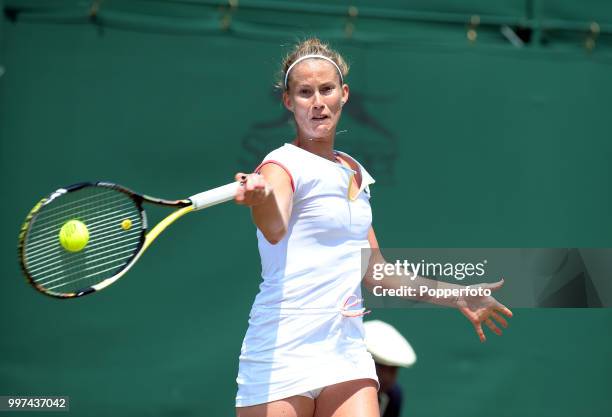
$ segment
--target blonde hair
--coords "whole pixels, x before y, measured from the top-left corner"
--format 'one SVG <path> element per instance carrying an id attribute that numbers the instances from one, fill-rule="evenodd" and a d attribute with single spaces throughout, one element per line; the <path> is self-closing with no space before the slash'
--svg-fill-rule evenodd
<path id="1" fill-rule="evenodd" d="M 349 66 L 341 55 L 327 44 L 323 43 L 317 38 L 309 38 L 295 45 L 294 49 L 284 58 L 281 67 L 281 73 L 275 86 L 282 91 L 289 90 L 289 79 L 287 82 L 287 87 L 285 90 L 285 78 L 288 70 L 293 63 L 304 56 L 311 55 L 320 55 L 330 59 L 335 63 L 342 76 L 341 78 L 346 78 L 349 71 Z"/>

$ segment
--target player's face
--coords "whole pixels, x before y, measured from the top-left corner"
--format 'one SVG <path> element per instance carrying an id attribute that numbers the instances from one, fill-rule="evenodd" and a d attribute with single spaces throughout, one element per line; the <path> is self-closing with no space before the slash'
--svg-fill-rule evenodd
<path id="1" fill-rule="evenodd" d="M 291 70 L 289 82 L 289 90 L 283 94 L 283 101 L 287 109 L 293 112 L 300 137 L 314 140 L 328 140 L 333 138 L 341 113 L 343 103 L 348 99 L 349 91 L 348 84 L 341 85 L 339 74 L 333 64 L 321 59 L 308 59 L 299 63 Z"/>

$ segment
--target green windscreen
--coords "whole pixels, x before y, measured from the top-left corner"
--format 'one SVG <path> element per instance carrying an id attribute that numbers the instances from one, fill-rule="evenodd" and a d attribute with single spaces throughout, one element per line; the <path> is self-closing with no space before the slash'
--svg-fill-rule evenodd
<path id="1" fill-rule="evenodd" d="M 3 193 L 0 248 L 3 270 L 0 295 L 0 395 L 69 395 L 74 416 L 233 416 L 238 358 L 251 306 L 262 278 L 254 227 L 249 210 L 229 202 L 185 217 L 166 230 L 127 275 L 101 293 L 66 302 L 41 296 L 25 284 L 16 255 L 17 235 L 28 211 L 52 189 L 82 181 L 110 180 L 155 197 L 179 199 L 232 181 L 236 172 L 251 172 L 266 154 L 295 137 L 291 118 L 274 87 L 282 59 L 296 41 L 315 35 L 333 44 L 349 62 L 349 94 L 334 146 L 360 161 L 377 182 L 370 186 L 374 226 L 381 248 L 603 248 L 612 247 L 612 147 L 609 118 L 612 101 L 612 6 L 606 1 L 358 1 L 302 2 L 260 1 L 0 1 L 0 67 L 0 182 Z M 412 368 L 399 370 L 399 381 L 404 390 L 403 416 L 483 416 L 609 416 L 612 406 L 609 390 L 612 371 L 612 314 L 609 309 L 515 309 L 508 330 L 481 345 L 469 322 L 456 310 L 414 309 L 376 309 L 367 317 L 390 322 L 409 340 L 419 358 Z M 591 282 L 584 276 L 566 276 L 580 288 L 593 284 L 610 303 L 609 278 Z M 606 256 L 593 259 L 594 264 L 611 262 Z M 562 268 L 549 273 L 565 276 Z"/>

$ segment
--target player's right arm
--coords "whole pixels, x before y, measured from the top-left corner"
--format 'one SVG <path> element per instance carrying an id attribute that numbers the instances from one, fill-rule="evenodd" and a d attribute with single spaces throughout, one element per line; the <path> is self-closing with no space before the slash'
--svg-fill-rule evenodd
<path id="1" fill-rule="evenodd" d="M 269 163 L 260 168 L 259 174 L 248 174 L 240 173 L 236 174 L 236 180 L 245 182 L 237 191 L 235 199 L 238 204 L 251 206 L 254 223 L 271 244 L 276 244 L 284 237 L 287 231 L 292 208 L 293 191 L 290 178 L 284 169 L 274 163 Z"/>

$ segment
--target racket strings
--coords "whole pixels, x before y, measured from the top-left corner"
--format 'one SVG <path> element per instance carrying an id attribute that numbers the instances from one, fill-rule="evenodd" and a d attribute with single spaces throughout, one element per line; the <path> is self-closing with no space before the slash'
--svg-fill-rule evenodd
<path id="1" fill-rule="evenodd" d="M 24 256 L 23 263 L 34 283 L 43 290 L 59 294 L 70 294 L 94 285 L 115 275 L 125 267 L 136 254 L 141 245 L 143 230 L 143 218 L 139 207 L 130 196 L 120 191 L 98 186 L 88 186 L 59 196 L 42 207 L 32 220 L 25 240 L 23 252 Z M 60 231 L 65 224 L 72 220 L 77 220 L 85 225 L 89 237 L 84 248 L 77 251 L 71 251 L 65 248 L 60 241 Z"/>
<path id="2" fill-rule="evenodd" d="M 67 262 L 63 258 L 59 265 L 52 268 L 43 268 L 32 274 L 34 282 L 38 285 L 52 289 L 47 285 L 53 282 L 62 281 L 53 288 L 69 285 L 104 272 L 114 270 L 118 272 L 126 264 L 126 260 L 132 258 L 138 246 L 133 244 L 122 247 L 126 250 L 118 250 L 114 247 L 114 253 L 104 256 L 97 256 L 91 259 L 76 259 L 71 262 Z M 94 273 L 83 276 L 84 272 L 98 269 L 107 265 L 111 265 L 110 267 Z M 130 243 L 138 243 L 138 239 Z M 104 276 L 101 280 L 108 278 Z M 97 283 L 97 281 L 90 284 L 91 285 Z M 73 291 L 79 288 L 72 288 Z"/>
<path id="3" fill-rule="evenodd" d="M 81 275 L 83 271 L 87 271 L 98 268 L 105 265 L 111 264 L 124 259 L 131 258 L 133 251 L 130 251 L 130 255 L 117 258 L 116 256 L 111 260 L 104 262 L 99 261 L 108 257 L 103 257 L 96 260 L 95 264 L 89 266 L 77 265 L 71 268 L 61 270 L 61 271 L 45 276 L 45 281 L 39 280 L 34 282 L 45 287 L 50 283 L 62 280 L 63 282 L 56 287 L 67 285 L 85 278 L 86 277 L 79 277 L 73 280 L 68 278 Z M 57 278 L 49 279 L 60 274 L 62 275 Z M 85 261 L 85 265 L 89 264 Z M 69 272 L 71 270 L 74 272 Z"/>
<path id="4" fill-rule="evenodd" d="M 50 291 L 67 285 L 76 283 L 76 282 L 96 276 L 105 273 L 112 271 L 117 271 L 117 268 L 114 266 L 109 268 L 89 274 L 84 276 L 65 283 L 59 284 L 45 288 Z M 99 279 L 101 278 L 96 278 L 95 282 L 98 283 L 108 278 Z M 106 274 L 111 276 L 116 274 L 114 273 L 110 274 Z M 82 285 L 78 286 L 82 288 Z"/>
<path id="5" fill-rule="evenodd" d="M 70 207 L 65 210 L 70 211 L 78 212 L 87 210 L 94 207 L 99 215 L 100 214 L 104 217 L 103 213 L 108 213 L 121 207 L 133 207 L 134 204 L 131 200 L 118 205 L 118 201 L 123 201 L 116 198 L 112 201 L 108 201 L 103 204 L 99 204 L 91 203 L 87 205 Z M 41 228 L 48 228 L 50 233 L 52 233 L 55 227 L 63 225 L 65 214 L 65 213 L 56 213 L 55 218 L 51 220 L 47 217 L 42 221 L 37 220 L 37 222 Z M 95 218 L 89 219 L 94 220 Z"/>
<path id="6" fill-rule="evenodd" d="M 58 252 L 57 248 L 53 248 L 52 251 L 41 258 L 37 258 L 33 256 L 29 256 L 29 259 L 33 260 L 28 263 L 28 268 L 30 272 L 39 272 L 41 269 L 50 267 L 52 265 L 59 263 L 66 265 L 70 262 L 82 262 L 82 260 L 75 256 L 72 257 L 73 261 L 68 261 L 63 257 L 57 255 L 63 252 Z M 131 239 L 126 238 L 116 242 L 118 239 L 113 239 L 102 246 L 103 244 L 93 245 L 89 248 L 91 254 L 100 247 L 105 248 L 109 248 L 116 244 L 127 243 L 130 247 L 132 241 L 140 240 L 140 236 L 136 235 Z"/>
<path id="7" fill-rule="evenodd" d="M 49 214 L 60 210 L 65 211 L 67 207 L 73 205 L 78 204 L 91 199 L 96 198 L 96 201 L 100 201 L 100 200 L 104 195 L 108 195 L 116 198 L 117 194 L 117 191 L 110 189 L 101 189 L 101 191 L 95 194 L 91 194 L 77 199 L 72 199 L 63 203 L 55 203 L 50 207 L 45 210 L 45 213 Z M 89 190 L 86 187 L 85 190 Z"/>
<path id="8" fill-rule="evenodd" d="M 116 198 L 113 200 L 98 204 L 91 203 L 85 204 L 81 206 L 76 206 L 68 207 L 66 211 L 72 210 L 73 211 L 82 211 L 90 209 L 95 208 L 98 214 L 103 214 L 113 210 L 115 210 L 119 207 L 126 207 L 134 204 L 128 201 L 121 205 L 117 204 L 119 200 Z M 64 213 L 56 213 L 55 218 L 46 219 L 42 224 L 43 227 L 52 227 L 54 222 L 56 224 L 61 221 L 62 221 Z"/>
<path id="9" fill-rule="evenodd" d="M 52 236 L 47 236 L 43 238 L 29 249 L 28 255 L 38 254 L 40 256 L 53 250 L 54 246 L 50 247 L 49 243 L 57 240 L 59 231 L 62 225 L 61 223 L 52 228 L 58 233 L 50 232 Z M 116 224 L 109 224 L 105 219 L 103 224 L 99 227 L 88 228 L 89 233 L 94 236 L 90 241 L 92 244 L 96 239 L 98 240 L 107 235 L 110 230 L 110 233 L 121 234 L 121 231 L 117 231 Z M 121 218 L 124 220 L 136 221 L 140 218 L 131 214 L 133 213 L 126 212 Z M 93 222 L 87 224 L 100 224 L 100 222 Z"/>
<path id="10" fill-rule="evenodd" d="M 61 229 L 62 223 L 52 226 L 52 231 L 41 235 L 46 237 L 37 237 L 37 242 L 29 246 L 27 252 L 28 256 L 38 255 L 38 257 L 44 258 L 43 255 L 56 249 L 55 245 L 49 244 L 55 242 L 58 238 L 59 230 Z M 107 218 L 102 226 L 98 227 L 88 228 L 90 236 L 90 244 L 94 241 L 98 240 L 107 235 L 109 231 L 116 234 L 121 234 L 121 231 L 117 231 L 117 223 L 109 223 Z M 133 222 L 139 220 L 139 216 L 134 215 L 133 213 L 121 212 L 114 215 L 121 214 L 121 219 L 125 220 L 129 220 Z M 88 224 L 100 224 L 100 222 L 88 222 Z M 49 234 L 53 236 L 46 236 Z"/>
<path id="11" fill-rule="evenodd" d="M 59 259 L 51 259 L 50 261 L 41 263 L 33 263 L 29 264 L 29 269 L 31 273 L 36 273 L 44 269 L 46 274 L 55 269 L 61 267 L 65 268 L 75 264 L 82 264 L 83 260 L 76 258 L 70 261 L 66 261 L 63 259 Z M 125 244 L 121 247 L 112 246 L 113 244 L 104 246 L 99 248 L 108 250 L 100 252 L 94 254 L 98 257 L 106 253 L 113 252 L 117 252 L 125 247 L 131 248 L 133 241 L 140 238 L 139 236 L 136 236 L 131 239 L 126 239 L 125 241 L 119 242 Z M 90 252 L 90 255 L 94 250 L 98 250 L 98 247 Z M 53 267 L 53 265 L 58 265 L 60 266 Z"/>

